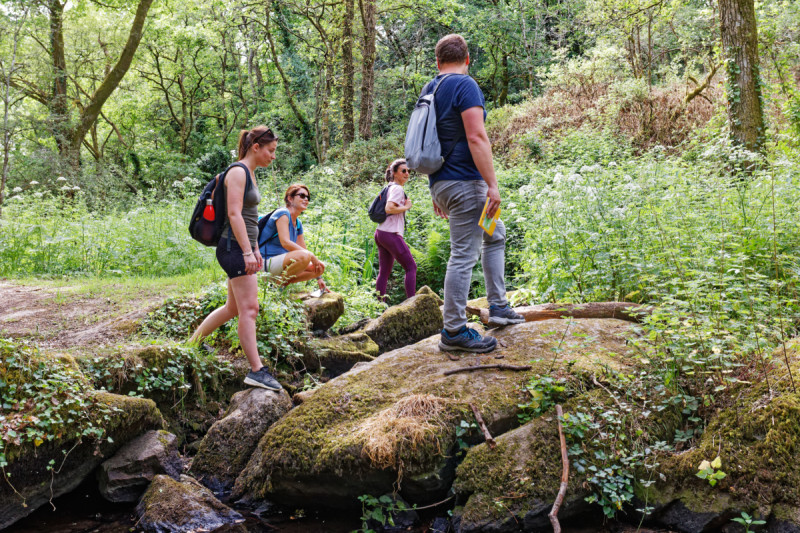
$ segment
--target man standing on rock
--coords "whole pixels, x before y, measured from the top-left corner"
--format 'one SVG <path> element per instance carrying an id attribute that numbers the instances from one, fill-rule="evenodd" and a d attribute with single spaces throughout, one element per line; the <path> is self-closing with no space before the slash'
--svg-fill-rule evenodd
<path id="1" fill-rule="evenodd" d="M 493 164 L 491 146 L 484 125 L 486 115 L 484 95 L 476 82 L 467 73 L 470 59 L 466 41 L 461 35 L 451 34 L 439 39 L 435 49 L 438 74 L 423 90 L 421 96 L 429 94 L 442 82 L 435 94 L 436 122 L 443 154 L 448 154 L 442 167 L 428 177 L 434 212 L 449 221 L 451 251 L 444 284 L 444 325 L 439 346 L 443 350 L 461 350 L 479 353 L 491 352 L 498 342 L 494 337 L 481 335 L 466 325 L 466 305 L 473 269 L 480 251 L 490 309 L 489 326 L 500 326 L 521 323 L 526 320 L 508 306 L 504 281 L 505 229 L 503 222 L 499 220 L 491 237 L 477 224 L 488 197 L 487 215 L 493 216 L 502 203 Z"/>

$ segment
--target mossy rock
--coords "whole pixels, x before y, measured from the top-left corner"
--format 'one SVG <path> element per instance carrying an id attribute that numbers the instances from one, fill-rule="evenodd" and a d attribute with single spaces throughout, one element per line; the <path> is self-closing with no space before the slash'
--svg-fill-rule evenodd
<path id="1" fill-rule="evenodd" d="M 440 332 L 443 326 L 443 320 L 439 305 L 440 300 L 437 295 L 422 293 L 414 296 L 395 306 L 390 307 L 379 317 L 369 322 L 363 330 L 379 347 L 382 352 L 409 345 L 436 334 Z"/>
<path id="2" fill-rule="evenodd" d="M 154 476 L 153 481 L 137 505 L 136 512 L 139 517 L 138 528 L 148 533 L 175 533 L 201 531 L 212 531 L 226 525 L 243 523 L 244 519 L 240 514 L 223 504 L 206 488 L 189 476 L 183 476 L 177 481 L 165 475 Z M 233 529 L 232 531 L 247 531 L 242 529 Z"/>
<path id="3" fill-rule="evenodd" d="M 316 372 L 324 367 L 324 375 L 328 377 L 335 377 L 349 371 L 356 363 L 372 361 L 379 353 L 379 347 L 370 337 L 363 332 L 358 332 L 322 339 L 313 339 L 300 349 L 304 356 L 303 360 L 308 371 Z"/>
<path id="4" fill-rule="evenodd" d="M 101 392 L 96 392 L 95 396 L 99 405 L 113 408 L 113 412 L 102 424 L 110 440 L 97 441 L 86 436 L 80 441 L 74 439 L 55 442 L 46 442 L 36 448 L 32 443 L 17 450 L 5 468 L 10 483 L 0 483 L 0 529 L 13 523 L 47 502 L 74 489 L 102 462 L 113 455 L 119 448 L 147 430 L 162 428 L 163 420 L 154 402 L 150 400 Z M 54 475 L 48 469 L 51 459 L 59 472 Z"/>
<path id="5" fill-rule="evenodd" d="M 497 438 L 497 445 L 494 450 L 484 443 L 470 449 L 457 471 L 454 488 L 460 500 L 465 502 L 454 514 L 457 530 L 464 533 L 484 531 L 503 532 L 519 531 L 522 524 L 524 532 L 550 527 L 548 515 L 560 487 L 562 467 L 557 423 L 552 415 L 532 421 Z M 589 509 L 583 498 L 588 494 L 579 477 L 573 474 L 569 480 L 566 499 L 559 514 L 560 519 L 566 519 L 578 513 L 586 513 Z"/>
<path id="6" fill-rule="evenodd" d="M 276 392 L 258 388 L 251 388 L 234 395 L 229 408 L 224 417 L 213 425 L 203 439 L 192 465 L 191 473 L 206 486 L 216 493 L 226 493 L 230 491 L 236 478 L 247 463 L 260 438 L 270 426 L 292 408 L 292 403 L 287 393 L 283 390 Z"/>
<path id="7" fill-rule="evenodd" d="M 474 533 L 488 531 L 499 533 L 523 531 L 552 531 L 548 515 L 559 491 L 562 472 L 562 462 L 555 408 L 498 438 L 495 450 L 483 444 L 470 448 L 457 471 L 454 487 L 459 502 L 463 502 L 454 514 L 454 521 L 460 533 Z M 575 413 L 600 413 L 619 406 L 616 402 L 623 402 L 627 417 L 637 418 L 643 437 L 649 441 L 661 441 L 673 434 L 681 419 L 677 410 L 664 410 L 655 414 L 633 402 L 611 397 L 608 389 L 582 387 L 563 403 L 563 416 L 568 417 Z M 602 508 L 588 504 L 585 499 L 591 492 L 585 474 L 581 474 L 572 464 L 569 475 L 567 491 L 558 515 L 562 524 L 576 522 L 584 524 L 594 519 L 603 521 Z M 612 456 L 610 447 L 605 449 L 592 449 Z"/>
<path id="8" fill-rule="evenodd" d="M 631 325 L 621 320 L 550 320 L 507 327 L 495 333 L 502 344 L 494 354 L 464 357 L 464 361 L 452 361 L 438 349 L 438 335 L 385 354 L 370 363 L 364 364 L 322 386 L 267 431 L 235 485 L 234 496 L 256 500 L 267 498 L 290 505 L 309 507 L 359 507 L 358 495 L 390 493 L 397 482 L 403 499 L 418 504 L 434 502 L 446 495 L 455 474 L 456 430 L 462 420 L 474 420 L 469 404 L 477 405 L 493 435 L 500 435 L 517 425 L 518 405 L 524 398 L 521 388 L 533 375 L 564 370 L 569 363 L 573 373 L 598 372 L 603 365 L 629 369 L 632 363 L 626 348 L 626 338 L 632 334 Z M 503 363 L 515 365 L 531 364 L 533 369 L 522 372 L 483 370 L 445 376 L 443 372 L 477 363 L 497 363 L 493 355 L 503 355 Z M 567 326 L 572 335 L 561 335 Z"/>
<path id="9" fill-rule="evenodd" d="M 686 516 L 688 512 L 697 515 L 698 528 L 680 527 L 681 531 L 701 531 L 711 523 L 728 520 L 743 511 L 773 518 L 772 522 L 784 528 L 800 528 L 800 467 L 797 458 L 800 453 L 800 391 L 794 392 L 785 361 L 789 360 L 795 384 L 800 384 L 800 342 L 794 340 L 787 345 L 786 360 L 781 346 L 767 365 L 768 380 L 762 373 L 756 383 L 740 385 L 727 393 L 733 401 L 711 418 L 697 445 L 690 450 L 662 458 L 661 471 L 666 472 L 666 479 L 646 489 L 640 487 L 637 496 L 657 508 L 653 520 L 667 525 L 675 521 L 670 516 Z M 720 469 L 727 475 L 714 486 L 696 476 L 702 461 L 713 461 L 718 455 L 721 461 Z"/>
<path id="10" fill-rule="evenodd" d="M 344 300 L 341 294 L 333 292 L 328 292 L 319 297 L 314 298 L 305 293 L 297 295 L 304 303 L 311 330 L 316 331 L 320 330 L 325 331 L 332 327 L 344 312 Z"/>
<path id="11" fill-rule="evenodd" d="M 437 303 L 440 307 L 444 303 L 440 296 L 432 289 L 429 286 L 425 285 L 418 289 L 415 295 L 420 295 L 425 294 L 434 296 L 437 300 Z"/>

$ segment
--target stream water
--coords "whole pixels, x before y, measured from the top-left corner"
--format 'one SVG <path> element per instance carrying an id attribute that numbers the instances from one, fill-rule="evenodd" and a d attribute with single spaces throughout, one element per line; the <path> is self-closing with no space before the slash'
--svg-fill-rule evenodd
<path id="1" fill-rule="evenodd" d="M 128 533 L 136 530 L 136 518 L 134 512 L 135 504 L 113 504 L 103 499 L 99 493 L 96 481 L 92 477 L 72 492 L 54 500 L 52 505 L 46 504 L 26 518 L 3 530 L 3 533 Z M 241 525 L 216 529 L 215 533 L 341 533 L 349 533 L 361 528 L 360 518 L 351 514 L 307 514 L 303 516 L 279 513 L 258 517 L 241 510 L 247 520 Z M 595 521 L 595 525 L 585 525 L 574 527 L 563 526 L 563 533 L 669 533 L 662 530 L 640 529 L 614 522 L 602 524 Z M 435 516 L 422 514 L 420 524 L 411 528 L 394 530 L 412 533 L 427 533 Z"/>

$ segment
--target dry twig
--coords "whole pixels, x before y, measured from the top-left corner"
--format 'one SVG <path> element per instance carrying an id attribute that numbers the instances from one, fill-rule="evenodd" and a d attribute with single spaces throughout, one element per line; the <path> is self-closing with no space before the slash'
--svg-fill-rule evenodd
<path id="1" fill-rule="evenodd" d="M 562 461 L 563 466 L 560 487 L 552 508 L 548 516 L 553 527 L 554 533 L 561 533 L 560 524 L 557 517 L 558 512 L 566 493 L 569 473 L 569 462 L 567 452 L 565 437 L 563 432 L 562 421 L 563 413 L 561 405 L 556 405 L 556 409 Z"/>
<path id="2" fill-rule="evenodd" d="M 479 365 L 459 368 L 448 370 L 442 373 L 446 376 L 461 372 L 465 372 L 477 370 L 490 369 L 497 369 L 519 371 L 531 370 L 533 366 L 527 365 L 520 366 L 505 364 L 490 364 L 488 365 Z"/>
<path id="3" fill-rule="evenodd" d="M 475 417 L 478 424 L 484 435 L 485 440 L 491 450 L 496 448 L 496 442 L 490 433 L 478 409 L 474 404 L 470 403 L 469 405 Z"/>

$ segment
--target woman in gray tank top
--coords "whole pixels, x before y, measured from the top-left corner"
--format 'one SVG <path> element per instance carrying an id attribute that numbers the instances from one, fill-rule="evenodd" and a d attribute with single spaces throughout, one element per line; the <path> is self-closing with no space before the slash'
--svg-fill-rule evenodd
<path id="1" fill-rule="evenodd" d="M 252 368 L 243 382 L 248 385 L 273 390 L 281 390 L 281 385 L 267 370 L 259 356 L 256 337 L 256 320 L 259 310 L 257 273 L 263 266 L 263 261 L 257 245 L 258 229 L 258 217 L 257 210 L 261 197 L 255 177 L 255 168 L 269 166 L 275 158 L 277 138 L 270 129 L 264 126 L 259 126 L 250 130 L 241 130 L 238 146 L 238 162 L 229 168 L 223 182 L 226 190 L 227 216 L 221 239 L 217 246 L 217 260 L 228 275 L 228 289 L 226 305 L 212 312 L 201 324 L 192 336 L 191 340 L 199 341 L 233 318 L 239 316 L 238 333 L 240 344 Z"/>

